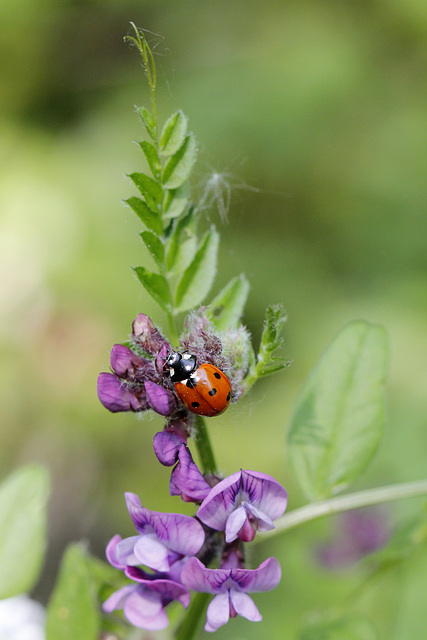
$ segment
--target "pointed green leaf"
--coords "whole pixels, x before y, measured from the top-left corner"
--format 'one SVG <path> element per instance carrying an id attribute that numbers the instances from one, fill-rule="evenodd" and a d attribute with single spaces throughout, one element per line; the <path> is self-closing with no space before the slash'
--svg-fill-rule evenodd
<path id="1" fill-rule="evenodd" d="M 162 276 L 155 273 L 148 272 L 144 267 L 141 266 L 135 267 L 133 269 L 141 283 L 154 300 L 161 306 L 161 308 L 167 312 L 171 312 L 171 298 L 169 286 L 165 278 Z"/>
<path id="2" fill-rule="evenodd" d="M 213 322 L 217 329 L 223 331 L 236 329 L 242 315 L 249 291 L 249 283 L 243 274 L 232 279 L 213 300 L 209 306 L 207 314 L 208 318 Z"/>
<path id="3" fill-rule="evenodd" d="M 183 274 L 178 283 L 176 291 L 175 302 L 176 311 L 183 311 L 194 307 L 201 303 L 209 291 L 211 287 L 216 274 L 217 255 L 219 242 L 219 236 L 213 226 L 205 235 L 192 261 Z"/>
<path id="4" fill-rule="evenodd" d="M 378 640 L 378 634 L 372 622 L 366 617 L 359 614 L 350 613 L 342 617 L 329 620 L 316 621 L 309 624 L 303 631 L 300 636 L 300 640 Z"/>
<path id="5" fill-rule="evenodd" d="M 189 184 L 186 180 L 178 189 L 168 190 L 166 194 L 163 207 L 165 216 L 166 219 L 171 219 L 180 216 L 185 210 L 188 204 L 190 193 Z"/>
<path id="6" fill-rule="evenodd" d="M 145 231 L 140 234 L 143 241 L 150 253 L 153 258 L 161 269 L 164 267 L 165 255 L 164 245 L 158 236 L 153 233 L 149 231 Z"/>
<path id="7" fill-rule="evenodd" d="M 146 159 L 148 165 L 153 175 L 156 179 L 160 176 L 161 166 L 157 151 L 155 146 L 149 142 L 144 140 L 139 143 L 142 150 Z"/>
<path id="8" fill-rule="evenodd" d="M 269 375 L 284 368 L 289 364 L 288 361 L 276 355 L 277 350 L 282 346 L 281 332 L 286 321 L 286 313 L 281 305 L 270 305 L 266 311 L 266 315 L 256 366 L 256 376 L 261 377 Z"/>
<path id="9" fill-rule="evenodd" d="M 45 468 L 34 463 L 18 469 L 7 478 L 0 486 L 0 598 L 7 598 L 30 590 L 38 579 L 45 553 L 47 523 L 46 506 L 49 493 L 49 477 Z"/>
<path id="10" fill-rule="evenodd" d="M 145 174 L 135 172 L 128 175 L 145 199 L 148 206 L 154 211 L 161 211 L 161 209 L 163 198 L 163 190 L 160 184 Z"/>
<path id="11" fill-rule="evenodd" d="M 148 206 L 144 201 L 137 197 L 131 197 L 125 201 L 137 215 L 146 227 L 150 229 L 159 235 L 161 234 L 163 229 L 162 222 L 160 215 L 151 210 Z"/>
<path id="12" fill-rule="evenodd" d="M 162 177 L 162 182 L 167 189 L 177 189 L 187 180 L 193 168 L 196 158 L 197 151 L 196 142 L 194 137 L 191 133 L 185 140 L 184 144 L 180 148 L 169 160 L 163 170 Z"/>
<path id="13" fill-rule="evenodd" d="M 67 549 L 64 555 L 56 585 L 49 603 L 47 613 L 46 640 L 98 640 L 100 635 L 100 617 L 96 600 L 96 587 L 91 578 L 85 551 L 80 544 L 72 544 Z"/>
<path id="14" fill-rule="evenodd" d="M 386 333 L 382 327 L 362 321 L 355 321 L 345 327 L 330 346 L 310 375 L 298 398 L 288 439 L 290 458 L 302 487 L 311 500 L 325 499 L 345 488 L 358 477 L 365 468 L 376 451 L 381 437 L 384 421 L 384 388 L 388 357 L 388 346 Z"/>
<path id="15" fill-rule="evenodd" d="M 148 133 L 153 140 L 156 141 L 157 135 L 157 129 L 155 121 L 151 113 L 144 107 L 137 108 L 137 110 Z"/>
<path id="16" fill-rule="evenodd" d="M 195 255 L 197 247 L 197 239 L 195 233 L 196 223 L 196 219 L 193 208 L 182 218 L 175 221 L 174 229 L 170 239 L 167 254 L 167 269 L 172 275 L 181 274 L 188 267 Z"/>
<path id="17" fill-rule="evenodd" d="M 164 126 L 161 134 L 159 143 L 160 149 L 160 153 L 165 156 L 171 156 L 176 153 L 183 143 L 187 132 L 187 119 L 183 112 L 179 110 L 171 116 L 169 117 Z"/>

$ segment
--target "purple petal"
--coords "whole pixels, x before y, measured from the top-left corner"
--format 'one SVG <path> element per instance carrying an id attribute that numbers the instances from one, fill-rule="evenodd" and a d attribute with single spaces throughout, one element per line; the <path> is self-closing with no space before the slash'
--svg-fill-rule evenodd
<path id="1" fill-rule="evenodd" d="M 232 589 L 230 591 L 230 597 L 232 605 L 234 609 L 238 615 L 242 616 L 251 621 L 261 621 L 262 617 L 252 599 L 246 593 Z"/>
<path id="2" fill-rule="evenodd" d="M 193 501 L 197 502 L 201 501 L 207 496 L 211 489 L 196 465 L 193 460 L 190 451 L 186 445 L 182 444 L 179 450 L 179 462 L 171 474 L 170 485 L 170 495 L 180 495 L 186 502 Z"/>
<path id="3" fill-rule="evenodd" d="M 109 563 L 114 567 L 118 569 L 123 570 L 126 565 L 118 561 L 117 556 L 117 546 L 122 540 L 121 536 L 117 534 L 111 539 L 106 548 L 106 556 Z"/>
<path id="4" fill-rule="evenodd" d="M 259 509 L 249 503 L 245 503 L 246 512 L 250 512 L 256 521 L 257 525 L 257 531 L 264 531 L 271 530 L 275 528 L 273 523 L 271 519 L 264 513 Z"/>
<path id="5" fill-rule="evenodd" d="M 213 632 L 228 622 L 230 614 L 229 593 L 225 592 L 215 596 L 209 605 L 207 611 L 207 621 L 204 629 L 209 632 Z"/>
<path id="6" fill-rule="evenodd" d="M 187 588 L 181 584 L 173 580 L 161 578 L 162 579 L 154 579 L 141 572 L 138 568 L 130 567 L 126 571 L 126 575 L 131 579 L 139 583 L 146 588 L 155 592 L 161 597 L 164 606 L 173 600 L 177 600 L 186 608 L 188 607 L 190 600 L 190 594 Z"/>
<path id="7" fill-rule="evenodd" d="M 231 572 L 231 577 L 239 586 L 244 592 L 255 592 L 268 591 L 275 588 L 281 580 L 281 570 L 280 565 L 276 558 L 272 557 L 263 562 L 256 570 L 234 569 Z"/>
<path id="8" fill-rule="evenodd" d="M 128 348 L 120 344 L 115 344 L 111 352 L 110 359 L 110 363 L 113 370 L 120 378 L 134 378 L 137 369 L 144 364 L 144 360 L 142 358 L 135 354 Z"/>
<path id="9" fill-rule="evenodd" d="M 134 626 L 150 630 L 160 630 L 166 628 L 169 623 L 168 617 L 164 611 L 160 596 L 154 592 L 147 589 L 139 589 L 128 597 L 124 605 L 124 615 Z"/>
<path id="10" fill-rule="evenodd" d="M 176 405 L 175 397 L 173 393 L 165 388 L 150 381 L 146 380 L 144 383 L 148 405 L 155 411 L 161 415 L 166 416 L 171 414 Z"/>
<path id="11" fill-rule="evenodd" d="M 165 339 L 156 328 L 150 318 L 145 314 L 142 313 L 137 316 L 132 325 L 133 335 L 135 341 L 141 345 L 145 351 L 155 356 L 162 348 L 165 344 L 168 348 L 170 346 Z"/>
<path id="12" fill-rule="evenodd" d="M 143 533 L 149 528 L 148 513 L 149 513 L 147 509 L 141 506 L 139 498 L 136 494 L 130 492 L 126 492 L 125 495 L 126 504 L 130 515 L 134 525 L 139 533 Z"/>
<path id="13" fill-rule="evenodd" d="M 160 463 L 166 466 L 172 466 L 177 462 L 179 449 L 181 445 L 187 441 L 187 435 L 179 431 L 171 430 L 166 429 L 156 434 L 153 439 L 153 445 L 155 453 Z"/>
<path id="14" fill-rule="evenodd" d="M 203 501 L 197 512 L 199 519 L 207 525 L 212 528 L 220 531 L 225 529 L 225 525 L 228 517 L 235 508 L 236 497 L 240 494 L 241 471 L 233 474 L 217 484 Z"/>
<path id="15" fill-rule="evenodd" d="M 237 539 L 240 530 L 246 522 L 247 516 L 245 508 L 241 505 L 231 513 L 226 522 L 225 532 L 226 534 L 226 542 L 229 543 Z"/>
<path id="16" fill-rule="evenodd" d="M 122 588 L 115 592 L 104 602 L 102 607 L 104 611 L 110 613 L 114 610 L 119 608 L 123 608 L 125 602 L 129 595 L 137 589 L 137 585 L 129 585 Z"/>
<path id="17" fill-rule="evenodd" d="M 192 557 L 185 564 L 181 574 L 181 577 L 183 584 L 194 591 L 210 593 L 219 593 L 222 589 L 224 584 L 230 576 L 232 570 L 216 569 L 207 569 L 197 558 Z"/>
<path id="18" fill-rule="evenodd" d="M 170 345 L 166 342 L 160 350 L 156 357 L 155 362 L 156 369 L 159 374 L 164 374 L 165 370 L 165 363 L 168 356 L 170 352 Z"/>
<path id="19" fill-rule="evenodd" d="M 108 373 L 102 373 L 98 375 L 97 389 L 98 397 L 102 404 L 111 412 L 134 411 L 141 411 L 147 409 L 148 407 L 143 398 L 138 398 L 126 388 L 116 375 Z"/>
<path id="20" fill-rule="evenodd" d="M 170 513 L 163 513 L 150 511 L 148 516 L 150 524 L 156 533 L 159 539 L 169 550 L 185 556 L 191 556 L 197 553 L 204 543 L 205 535 L 203 528 L 196 519 L 186 515 Z"/>
<path id="21" fill-rule="evenodd" d="M 117 562 L 123 567 L 136 565 L 140 563 L 134 552 L 134 548 L 136 544 L 139 539 L 139 536 L 133 536 L 124 539 L 119 542 L 116 547 L 115 554 Z"/>
<path id="22" fill-rule="evenodd" d="M 147 535 L 142 535 L 137 537 L 137 541 L 134 547 L 134 553 L 137 559 L 136 564 L 142 564 L 154 570 L 165 572 L 169 571 L 168 552 L 165 546 L 158 540 L 158 539 L 155 533 Z"/>
<path id="23" fill-rule="evenodd" d="M 247 494 L 247 500 L 261 511 L 270 517 L 271 520 L 275 520 L 283 514 L 287 505 L 287 493 L 283 487 L 272 477 L 263 473 L 245 470 L 242 473 L 242 493 Z"/>

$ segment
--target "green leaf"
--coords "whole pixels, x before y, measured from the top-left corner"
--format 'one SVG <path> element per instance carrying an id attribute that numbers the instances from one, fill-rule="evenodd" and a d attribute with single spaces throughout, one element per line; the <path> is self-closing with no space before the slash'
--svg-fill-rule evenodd
<path id="1" fill-rule="evenodd" d="M 157 130 L 156 123 L 151 113 L 144 107 L 137 108 L 137 110 L 148 133 L 155 142 L 157 138 Z"/>
<path id="2" fill-rule="evenodd" d="M 30 590 L 38 579 L 45 553 L 47 521 L 46 506 L 49 493 L 49 478 L 46 468 L 33 464 L 18 469 L 5 480 L 0 486 L 0 598 L 7 598 Z"/>
<path id="3" fill-rule="evenodd" d="M 267 309 L 264 324 L 256 366 L 256 376 L 261 377 L 269 375 L 278 371 L 289 365 L 289 363 L 276 355 L 276 351 L 282 346 L 281 332 L 286 321 L 286 313 L 281 305 L 270 305 Z"/>
<path id="4" fill-rule="evenodd" d="M 183 311 L 194 307 L 200 304 L 208 293 L 211 287 L 216 274 L 217 255 L 219 242 L 219 236 L 213 226 L 205 235 L 192 261 L 183 274 L 178 283 L 175 298 L 175 303 L 176 311 Z"/>
<path id="5" fill-rule="evenodd" d="M 181 215 L 185 210 L 188 204 L 190 193 L 189 184 L 187 180 L 177 189 L 167 190 L 163 207 L 165 219 L 172 219 Z"/>
<path id="6" fill-rule="evenodd" d="M 98 640 L 100 635 L 100 619 L 96 599 L 96 586 L 91 577 L 85 550 L 80 544 L 72 544 L 67 549 L 64 555 L 56 585 L 49 603 L 47 613 L 46 640 Z"/>
<path id="7" fill-rule="evenodd" d="M 171 156 L 176 153 L 183 143 L 187 132 L 187 119 L 183 112 L 180 110 L 169 117 L 164 126 L 161 134 L 159 143 L 160 149 L 160 153 L 165 156 Z"/>
<path id="8" fill-rule="evenodd" d="M 207 314 L 208 318 L 213 322 L 217 329 L 223 331 L 236 329 L 242 315 L 249 291 L 249 283 L 243 274 L 230 280 L 229 282 L 214 299 L 209 306 Z"/>
<path id="9" fill-rule="evenodd" d="M 163 190 L 160 184 L 155 180 L 143 173 L 134 172 L 134 173 L 128 175 L 145 199 L 146 203 L 153 210 L 160 213 L 163 199 Z"/>
<path id="10" fill-rule="evenodd" d="M 161 166 L 158 154 L 155 146 L 149 142 L 144 140 L 139 143 L 142 150 L 146 159 L 148 165 L 153 175 L 156 179 L 160 176 Z"/>
<path id="11" fill-rule="evenodd" d="M 196 223 L 196 219 L 193 208 L 182 218 L 175 221 L 174 228 L 169 243 L 166 262 L 168 271 L 173 275 L 182 273 L 188 267 L 195 255 L 197 247 L 197 239 L 195 233 Z"/>
<path id="12" fill-rule="evenodd" d="M 140 266 L 132 268 L 133 269 L 141 283 L 154 300 L 168 313 L 171 311 L 171 298 L 169 286 L 165 278 L 161 275 L 147 271 L 144 267 Z"/>
<path id="13" fill-rule="evenodd" d="M 382 327 L 362 321 L 355 321 L 345 327 L 330 346 L 309 377 L 298 398 L 288 439 L 290 458 L 302 487 L 311 500 L 324 499 L 344 489 L 360 475 L 376 451 L 381 437 L 384 421 L 384 388 L 388 357 L 388 346 L 386 333 Z"/>
<path id="14" fill-rule="evenodd" d="M 149 231 L 143 231 L 140 235 L 147 248 L 151 255 L 158 265 L 161 270 L 164 267 L 165 255 L 164 245 L 158 236 L 153 233 Z"/>
<path id="15" fill-rule="evenodd" d="M 196 159 L 197 148 L 194 136 L 191 133 L 185 140 L 184 144 L 180 148 L 169 160 L 165 166 L 162 175 L 162 181 L 166 189 L 178 189 L 187 180 L 191 172 Z"/>
<path id="16" fill-rule="evenodd" d="M 144 201 L 137 197 L 131 197 L 125 201 L 131 208 L 145 225 L 145 226 L 153 231 L 159 235 L 161 234 L 163 229 L 162 222 L 161 218 L 159 214 L 152 211 Z"/>
<path id="17" fill-rule="evenodd" d="M 306 627 L 300 635 L 300 640 L 378 640 L 378 634 L 374 626 L 368 618 L 359 614 L 351 613 L 339 618 L 313 622 Z"/>

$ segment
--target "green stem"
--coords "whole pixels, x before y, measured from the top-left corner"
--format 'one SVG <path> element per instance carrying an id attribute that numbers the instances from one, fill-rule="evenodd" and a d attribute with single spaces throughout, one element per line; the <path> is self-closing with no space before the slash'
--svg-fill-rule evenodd
<path id="1" fill-rule="evenodd" d="M 196 415 L 195 418 L 195 431 L 194 438 L 200 458 L 203 473 L 208 474 L 216 474 L 216 465 L 213 451 L 204 419 L 200 416 Z"/>
<path id="2" fill-rule="evenodd" d="M 199 629 L 201 619 L 204 613 L 211 594 L 205 593 L 197 593 L 194 594 L 189 608 L 182 622 L 176 631 L 174 636 L 176 640 L 192 640 L 196 635 Z"/>
<path id="3" fill-rule="evenodd" d="M 427 480 L 406 483 L 393 485 L 371 489 L 350 494 L 303 506 L 286 514 L 276 521 L 275 529 L 269 532 L 270 536 L 293 528 L 305 523 L 324 516 L 373 505 L 416 496 L 427 495 Z"/>

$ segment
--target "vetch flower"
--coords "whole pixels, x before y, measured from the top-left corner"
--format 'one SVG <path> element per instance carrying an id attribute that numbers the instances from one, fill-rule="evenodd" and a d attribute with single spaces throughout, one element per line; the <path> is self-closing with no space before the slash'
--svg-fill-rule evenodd
<path id="1" fill-rule="evenodd" d="M 164 430 L 154 435 L 153 442 L 154 451 L 160 463 L 166 466 L 173 466 L 178 460 L 178 456 L 181 445 L 186 443 L 188 438 L 188 425 L 183 422 L 170 420 Z"/>
<path id="2" fill-rule="evenodd" d="M 205 536 L 202 526 L 196 519 L 186 515 L 151 511 L 141 506 L 138 496 L 132 493 L 126 493 L 125 496 L 128 509 L 133 522 L 138 532 L 138 535 L 119 540 L 116 535 L 111 541 L 107 549 L 107 557 L 112 565 L 121 569 L 128 566 L 144 565 L 154 571 L 168 572 L 174 563 L 186 556 L 192 556 L 198 552 L 203 544 Z"/>
<path id="3" fill-rule="evenodd" d="M 182 444 L 179 449 L 178 456 L 178 463 L 172 472 L 170 482 L 170 495 L 180 495 L 185 502 L 201 502 L 210 492 L 211 488 L 193 460 L 190 451 L 186 445 Z"/>
<path id="4" fill-rule="evenodd" d="M 274 528 L 273 521 L 283 514 L 287 505 L 287 494 L 284 488 L 273 478 L 266 474 L 253 471 L 241 470 L 218 483 L 205 498 L 197 512 L 197 516 L 203 523 L 212 528 L 219 531 L 225 530 L 226 542 L 231 542 L 237 538 L 245 542 L 253 541 L 256 531 L 266 531 Z"/>
<path id="5" fill-rule="evenodd" d="M 125 574 L 136 583 L 125 586 L 112 594 L 103 604 L 103 610 L 109 613 L 116 609 L 123 609 L 124 614 L 130 623 L 137 627 L 154 631 L 166 628 L 170 624 L 164 608 L 171 602 L 177 599 L 186 609 L 190 601 L 190 593 L 183 585 L 160 574 L 160 577 L 147 574 L 135 567 L 126 567 Z"/>
<path id="6" fill-rule="evenodd" d="M 205 627 L 206 631 L 212 632 L 227 623 L 230 617 L 240 615 L 251 621 L 260 621 L 262 617 L 252 599 L 247 594 L 253 592 L 268 591 L 276 587 L 280 581 L 281 575 L 280 565 L 276 559 L 272 557 L 264 561 L 256 570 L 240 569 L 208 569 L 196 558 L 190 558 L 186 563 L 182 571 L 181 578 L 184 585 L 195 591 L 211 593 L 216 595 L 207 608 L 207 621 Z"/>

